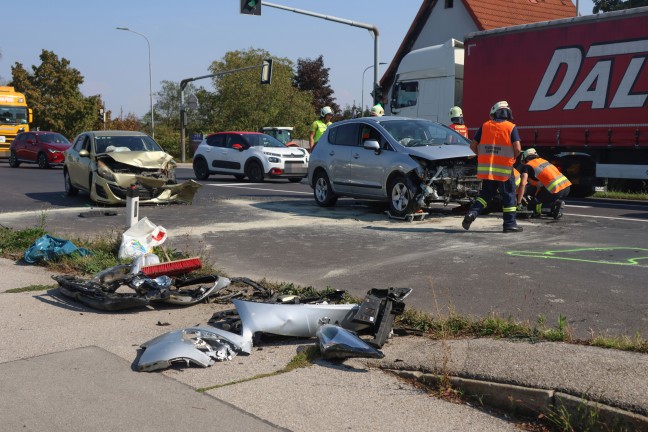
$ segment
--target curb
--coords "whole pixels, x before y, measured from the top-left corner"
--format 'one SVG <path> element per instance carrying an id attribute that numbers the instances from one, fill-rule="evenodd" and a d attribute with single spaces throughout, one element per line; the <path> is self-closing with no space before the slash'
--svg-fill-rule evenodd
<path id="1" fill-rule="evenodd" d="M 601 403 L 574 396 L 550 389 L 539 389 L 508 384 L 449 376 L 448 377 L 416 371 L 385 369 L 385 371 L 409 380 L 414 380 L 427 387 L 438 387 L 442 381 L 449 382 L 452 387 L 463 392 L 463 397 L 470 397 L 477 398 L 481 404 L 487 406 L 523 416 L 535 416 L 542 414 L 549 418 L 565 419 L 573 427 L 577 427 L 581 430 L 648 431 L 648 417 Z"/>

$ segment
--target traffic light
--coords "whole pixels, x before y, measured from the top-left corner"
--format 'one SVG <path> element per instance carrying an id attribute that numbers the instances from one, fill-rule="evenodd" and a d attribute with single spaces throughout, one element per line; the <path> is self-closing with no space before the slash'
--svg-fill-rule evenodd
<path id="1" fill-rule="evenodd" d="M 104 123 L 105 123 L 105 113 L 103 108 L 99 108 L 98 111 L 98 121 Z"/>
<path id="2" fill-rule="evenodd" d="M 261 0 L 241 0 L 241 4 L 240 13 L 243 14 L 257 15 L 261 15 L 261 4 L 262 4 Z"/>
<path id="3" fill-rule="evenodd" d="M 272 66 L 273 60 L 271 59 L 270 59 L 263 60 L 261 75 L 261 84 L 271 84 L 272 76 Z"/>

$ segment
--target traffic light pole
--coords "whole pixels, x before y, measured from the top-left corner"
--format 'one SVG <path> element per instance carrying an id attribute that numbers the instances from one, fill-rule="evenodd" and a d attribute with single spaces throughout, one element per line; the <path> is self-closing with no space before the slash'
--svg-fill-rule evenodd
<path id="1" fill-rule="evenodd" d="M 261 1 L 261 5 L 284 10 L 315 17 L 352 26 L 366 29 L 373 33 L 374 39 L 374 78 L 373 91 L 374 105 L 380 102 L 379 92 L 377 91 L 379 88 L 378 76 L 379 56 L 379 31 L 377 27 L 373 25 L 336 17 L 326 15 L 313 12 Z"/>

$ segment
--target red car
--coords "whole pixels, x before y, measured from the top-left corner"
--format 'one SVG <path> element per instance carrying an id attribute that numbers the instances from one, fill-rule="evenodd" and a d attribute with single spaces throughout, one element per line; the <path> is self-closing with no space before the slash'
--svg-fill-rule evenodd
<path id="1" fill-rule="evenodd" d="M 22 163 L 37 163 L 39 167 L 44 169 L 57 165 L 63 165 L 65 159 L 64 152 L 72 145 L 61 133 L 42 131 L 31 131 L 18 134 L 11 144 L 10 147 L 9 166 L 16 168 Z"/>

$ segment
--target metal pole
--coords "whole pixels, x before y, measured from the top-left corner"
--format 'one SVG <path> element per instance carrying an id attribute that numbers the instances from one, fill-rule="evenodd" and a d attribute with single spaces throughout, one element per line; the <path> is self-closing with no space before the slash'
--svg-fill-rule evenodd
<path id="1" fill-rule="evenodd" d="M 150 104 L 151 120 L 152 138 L 155 138 L 155 134 L 154 130 L 155 126 L 154 119 L 153 96 L 152 89 L 152 77 L 151 56 L 151 52 L 150 41 L 145 35 L 138 32 L 132 30 L 126 27 L 116 27 L 116 29 L 121 30 L 128 31 L 141 36 L 146 40 L 148 47 L 148 57 L 149 79 L 149 94 Z"/>
<path id="2" fill-rule="evenodd" d="M 368 69 L 376 67 L 373 65 L 369 65 L 363 72 L 362 86 L 361 107 L 363 114 L 364 112 L 364 90 L 365 74 Z M 382 62 L 380 62 L 379 65 L 384 65 L 388 63 Z"/>
<path id="3" fill-rule="evenodd" d="M 374 104 L 379 102 L 375 96 L 376 94 L 376 89 L 379 85 L 378 82 L 378 74 L 379 54 L 378 50 L 379 46 L 379 29 L 374 25 L 364 23 L 341 18 L 326 15 L 309 11 L 299 9 L 262 1 L 261 0 L 261 5 L 275 8 L 315 17 L 327 20 L 345 24 L 356 27 L 367 29 L 374 34 L 374 94 Z"/>

